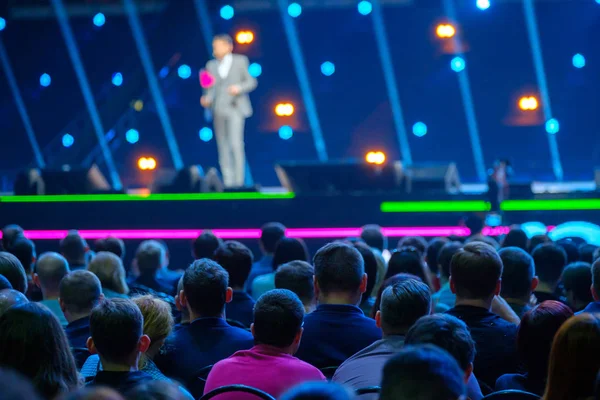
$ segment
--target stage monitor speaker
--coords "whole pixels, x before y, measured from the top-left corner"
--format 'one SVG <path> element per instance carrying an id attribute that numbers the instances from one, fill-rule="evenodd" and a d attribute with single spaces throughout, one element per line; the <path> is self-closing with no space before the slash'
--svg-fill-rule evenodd
<path id="1" fill-rule="evenodd" d="M 201 166 L 193 165 L 180 170 L 164 168 L 157 171 L 151 189 L 152 193 L 189 193 L 212 192 L 223 192 L 224 188 L 218 172 L 215 168 L 209 169 L 205 175 Z"/>
<path id="2" fill-rule="evenodd" d="M 36 169 L 32 169 L 24 171 L 18 175 L 15 181 L 15 194 L 40 195 L 84 194 L 97 193 L 105 193 L 113 191 L 110 185 L 103 175 L 99 168 L 94 164 L 89 169 L 81 168 L 46 169 L 40 170 Z"/>
<path id="3" fill-rule="evenodd" d="M 432 193 L 436 192 L 453 193 L 460 190 L 460 180 L 456 164 L 454 163 L 429 163 L 425 164 L 415 164 L 406 168 L 405 177 L 407 193 Z"/>

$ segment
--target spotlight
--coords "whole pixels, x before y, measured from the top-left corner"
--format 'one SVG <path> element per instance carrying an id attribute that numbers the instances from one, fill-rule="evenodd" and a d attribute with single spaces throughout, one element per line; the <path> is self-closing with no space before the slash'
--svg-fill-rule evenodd
<path id="1" fill-rule="evenodd" d="M 6 25 L 6 20 L 4 18 L 0 17 L 0 31 L 3 31 L 5 29 Z"/>
<path id="2" fill-rule="evenodd" d="M 436 35 L 440 38 L 444 39 L 451 38 L 455 35 L 456 31 L 456 29 L 453 25 L 449 24 L 439 24 L 436 29 Z"/>
<path id="3" fill-rule="evenodd" d="M 452 70 L 456 72 L 460 72 L 464 70 L 465 68 L 465 60 L 462 58 L 457 56 L 451 60 L 451 66 Z"/>
<path id="4" fill-rule="evenodd" d="M 135 129 L 129 129 L 126 133 L 126 141 L 131 144 L 134 144 L 138 142 L 139 140 L 139 132 Z"/>
<path id="5" fill-rule="evenodd" d="M 141 157 L 140 159 L 139 157 L 137 164 L 139 169 L 144 171 L 156 169 L 157 165 L 157 164 L 156 160 L 152 157 Z"/>
<path id="6" fill-rule="evenodd" d="M 427 125 L 422 122 L 418 122 L 413 125 L 413 134 L 418 137 L 422 137 L 426 135 L 428 131 Z"/>
<path id="7" fill-rule="evenodd" d="M 257 63 L 253 63 L 249 65 L 248 70 L 249 74 L 253 77 L 259 77 L 262 73 L 262 68 L 260 64 Z"/>
<path id="8" fill-rule="evenodd" d="M 294 3 L 289 4 L 288 9 L 288 13 L 292 18 L 296 18 L 301 15 L 302 11 L 302 6 L 301 8 L 300 4 L 294 2 Z"/>
<path id="9" fill-rule="evenodd" d="M 74 137 L 70 134 L 67 133 L 62 136 L 62 145 L 66 148 L 67 148 L 71 147 L 74 143 Z"/>
<path id="10" fill-rule="evenodd" d="M 487 10 L 490 6 L 490 0 L 477 0 L 476 3 L 477 8 L 481 10 Z"/>
<path id="11" fill-rule="evenodd" d="M 207 127 L 204 127 L 199 130 L 199 139 L 205 142 L 209 142 L 213 137 L 213 132 L 211 128 Z"/>
<path id="12" fill-rule="evenodd" d="M 358 12 L 362 15 L 367 15 L 371 13 L 372 11 L 372 5 L 370 1 L 364 0 L 362 1 L 360 1 L 357 6 L 358 10 Z"/>
<path id="13" fill-rule="evenodd" d="M 123 81 L 123 77 L 121 73 L 117 72 L 112 75 L 112 84 L 117 87 L 122 85 Z"/>
<path id="14" fill-rule="evenodd" d="M 169 67 L 165 66 L 159 70 L 159 77 L 164 79 L 169 73 Z"/>
<path id="15" fill-rule="evenodd" d="M 293 115 L 294 111 L 294 107 L 292 104 L 288 103 L 280 103 L 276 105 L 275 110 L 275 114 L 280 117 L 285 116 L 289 116 Z"/>
<path id="16" fill-rule="evenodd" d="M 93 24 L 98 27 L 102 27 L 105 23 L 106 19 L 105 20 L 105 15 L 102 13 L 97 13 L 93 18 Z"/>
<path id="17" fill-rule="evenodd" d="M 578 53 L 573 56 L 572 61 L 574 67 L 579 69 L 585 67 L 586 63 L 586 59 L 585 58 L 582 54 Z"/>
<path id="18" fill-rule="evenodd" d="M 178 76 L 183 79 L 187 79 L 190 78 L 191 74 L 191 69 L 187 64 L 183 64 L 178 67 Z"/>
<path id="19" fill-rule="evenodd" d="M 228 20 L 232 19 L 234 15 L 234 9 L 233 7 L 229 5 L 224 5 L 226 6 L 221 7 L 220 11 L 220 15 L 222 19 Z"/>
<path id="20" fill-rule="evenodd" d="M 143 110 L 144 104 L 142 100 L 135 100 L 133 104 L 133 109 L 134 107 L 135 111 L 140 112 Z"/>
<path id="21" fill-rule="evenodd" d="M 254 36 L 253 32 L 249 31 L 239 31 L 236 35 L 236 39 L 237 43 L 242 44 L 248 44 L 252 43 L 254 39 Z"/>
<path id="22" fill-rule="evenodd" d="M 39 81 L 41 86 L 46 87 L 50 86 L 51 82 L 51 78 L 49 74 L 45 73 L 41 75 Z"/>
<path id="23" fill-rule="evenodd" d="M 560 124 L 555 118 L 551 118 L 553 119 L 548 120 L 545 125 L 547 133 L 551 134 L 555 134 L 559 132 L 560 128 Z"/>
<path id="24" fill-rule="evenodd" d="M 321 71 L 323 75 L 328 76 L 332 76 L 335 71 L 335 65 L 331 62 L 327 61 L 321 64 Z"/>
<path id="25" fill-rule="evenodd" d="M 518 105 L 521 110 L 526 111 L 534 111 L 538 109 L 539 103 L 536 97 L 532 96 L 524 96 L 519 99 Z"/>
<path id="26" fill-rule="evenodd" d="M 365 161 L 370 164 L 381 165 L 385 162 L 386 158 L 386 154 L 381 151 L 369 151 L 365 156 Z"/>
<path id="27" fill-rule="evenodd" d="M 290 126 L 286 125 L 284 125 L 280 127 L 278 133 L 280 138 L 284 140 L 289 140 L 293 135 L 293 130 Z"/>

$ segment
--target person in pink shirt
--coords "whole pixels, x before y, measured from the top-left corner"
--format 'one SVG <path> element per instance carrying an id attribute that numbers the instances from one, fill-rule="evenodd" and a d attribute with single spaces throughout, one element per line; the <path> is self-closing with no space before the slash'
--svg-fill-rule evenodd
<path id="1" fill-rule="evenodd" d="M 283 289 L 275 289 L 266 293 L 259 298 L 254 309 L 254 322 L 251 327 L 255 342 L 255 346 L 249 350 L 238 351 L 230 357 L 215 364 L 207 378 L 204 394 L 223 386 L 235 384 L 242 384 L 260 389 L 277 398 L 283 393 L 297 384 L 309 381 L 326 381 L 324 375 L 315 367 L 293 356 L 298 349 L 303 331 L 304 308 L 302 303 L 293 292 Z M 214 398 L 220 400 L 255 400 L 255 396 L 238 392 L 220 394 Z"/>

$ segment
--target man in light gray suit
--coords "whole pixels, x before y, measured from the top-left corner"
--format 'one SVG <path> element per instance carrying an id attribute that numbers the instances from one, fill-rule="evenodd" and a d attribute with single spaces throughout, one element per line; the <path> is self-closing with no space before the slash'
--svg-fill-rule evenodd
<path id="1" fill-rule="evenodd" d="M 252 115 L 252 108 L 248 93 L 256 89 L 257 81 L 248 72 L 248 59 L 245 55 L 233 54 L 233 40 L 229 35 L 223 34 L 214 37 L 212 45 L 215 59 L 207 62 L 206 69 L 214 78 L 214 84 L 205 90 L 204 94 L 201 98 L 201 106 L 212 109 L 213 115 L 213 121 L 219 156 L 219 161 L 225 187 L 244 187 L 245 165 L 244 132 L 245 119 Z"/>

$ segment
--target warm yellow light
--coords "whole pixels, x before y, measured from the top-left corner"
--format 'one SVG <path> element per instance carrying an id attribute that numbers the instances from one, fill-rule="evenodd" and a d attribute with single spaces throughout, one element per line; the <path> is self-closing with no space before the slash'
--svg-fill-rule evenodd
<path id="1" fill-rule="evenodd" d="M 292 116 L 295 110 L 294 107 L 291 103 L 280 103 L 275 106 L 275 114 L 278 116 Z"/>
<path id="2" fill-rule="evenodd" d="M 236 35 L 236 39 L 237 43 L 242 44 L 248 44 L 252 43 L 254 39 L 254 36 L 253 32 L 249 31 L 239 31 Z"/>
<path id="3" fill-rule="evenodd" d="M 365 155 L 365 159 L 367 163 L 378 165 L 381 165 L 385 162 L 386 158 L 386 154 L 380 151 L 370 151 Z"/>
<path id="4" fill-rule="evenodd" d="M 439 24 L 436 29 L 436 33 L 438 37 L 443 38 L 451 38 L 455 35 L 456 31 L 455 27 L 453 25 L 449 24 Z"/>
<path id="5" fill-rule="evenodd" d="M 142 157 L 138 159 L 138 168 L 145 171 L 148 170 L 152 170 L 156 169 L 157 165 L 157 164 L 156 160 L 152 157 Z"/>
<path id="6" fill-rule="evenodd" d="M 538 109 L 539 105 L 539 103 L 536 97 L 532 96 L 525 96 L 520 98 L 518 104 L 520 109 L 524 111 L 533 111 Z"/>
<path id="7" fill-rule="evenodd" d="M 144 106 L 144 104 L 142 100 L 137 100 L 133 103 L 133 107 L 136 111 L 141 112 Z"/>

